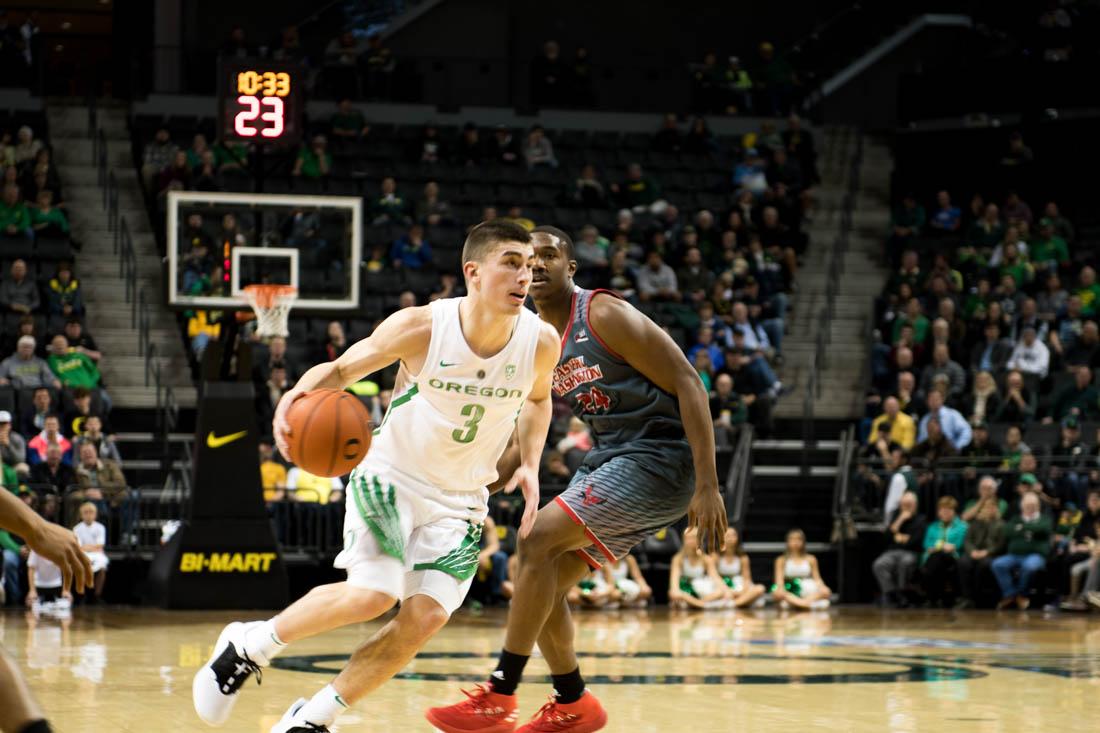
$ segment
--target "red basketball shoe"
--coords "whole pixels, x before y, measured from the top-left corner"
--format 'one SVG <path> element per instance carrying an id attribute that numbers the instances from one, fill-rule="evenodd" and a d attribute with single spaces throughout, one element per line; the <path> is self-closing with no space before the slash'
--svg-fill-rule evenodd
<path id="1" fill-rule="evenodd" d="M 425 714 L 428 721 L 443 733 L 513 733 L 517 719 L 515 696 L 494 693 L 488 686 L 478 685 L 473 692 L 462 690 L 467 697 L 466 701 L 447 707 L 429 708 Z"/>
<path id="2" fill-rule="evenodd" d="M 607 724 L 607 714 L 598 700 L 590 692 L 586 691 L 575 703 L 561 704 L 552 696 L 547 704 L 543 706 L 527 724 L 517 729 L 516 733 L 592 733 L 601 729 Z"/>

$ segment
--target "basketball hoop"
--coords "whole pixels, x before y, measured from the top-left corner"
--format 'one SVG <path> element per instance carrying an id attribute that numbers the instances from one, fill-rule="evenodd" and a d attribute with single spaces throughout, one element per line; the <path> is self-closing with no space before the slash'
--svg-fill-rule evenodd
<path id="1" fill-rule="evenodd" d="M 257 319 L 256 335 L 262 338 L 277 336 L 284 337 L 288 335 L 288 315 L 297 297 L 297 288 L 286 285 L 254 284 L 243 287 L 244 293 Z"/>

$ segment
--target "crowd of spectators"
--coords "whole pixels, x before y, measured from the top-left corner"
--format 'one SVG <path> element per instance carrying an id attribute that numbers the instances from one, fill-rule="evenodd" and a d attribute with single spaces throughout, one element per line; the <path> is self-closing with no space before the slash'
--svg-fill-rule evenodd
<path id="1" fill-rule="evenodd" d="M 0 173 L 3 179 L 0 200 L 0 259 L 4 264 L 0 279 L 0 490 L 11 491 L 49 520 L 75 526 L 86 503 L 94 513 L 89 526 L 102 522 L 111 527 L 110 543 L 119 545 L 133 540 L 134 512 L 110 421 L 111 399 L 98 368 L 104 355 L 84 326 L 86 310 L 75 262 L 61 180 L 48 140 L 39 137 L 29 125 L 21 125 L 13 136 L 5 132 L 0 140 Z M 30 555 L 21 538 L 0 531 L 4 563 L 3 596 L 9 604 L 32 602 L 41 594 L 27 578 Z M 39 565 L 36 575 L 40 590 L 51 588 L 50 571 Z M 102 595 L 102 575 L 98 575 L 96 597 Z"/>
<path id="2" fill-rule="evenodd" d="M 372 125 L 350 100 L 344 100 L 327 126 L 305 144 L 289 166 L 290 191 L 299 179 L 310 179 L 336 192 L 362 191 L 366 225 L 364 255 L 367 278 L 363 314 L 342 326 L 360 339 L 380 318 L 408 303 L 461 294 L 458 256 L 467 226 L 504 215 L 528 227 L 547 221 L 575 235 L 580 285 L 612 289 L 653 317 L 681 344 L 709 390 L 722 444 L 745 421 L 767 433 L 772 403 L 786 392 L 774 369 L 783 359 L 782 344 L 800 255 L 809 243 L 803 229 L 817 175 L 814 136 L 793 116 L 782 130 L 768 120 L 759 130 L 732 141 L 711 135 L 703 119 L 684 120 L 669 114 L 652 135 L 631 138 L 632 153 L 609 148 L 628 139 L 620 134 L 554 133 L 536 125 L 522 135 L 504 126 L 485 131 L 472 124 L 450 133 L 430 122 L 421 128 Z M 311 212 L 297 212 L 277 231 L 260 230 L 260 217 L 223 215 L 220 228 L 191 213 L 179 235 L 183 293 L 216 295 L 226 287 L 219 244 L 283 243 L 316 256 L 333 279 L 346 259 L 337 235 L 326 235 Z M 144 172 L 151 194 L 194 185 L 195 162 L 213 156 L 215 178 L 248 158 L 246 148 L 229 157 L 209 150 L 204 135 L 193 136 L 190 150 L 177 149 L 165 126 L 144 147 Z M 187 335 L 197 359 L 210 339 L 221 336 L 218 312 L 196 311 L 188 314 Z M 714 175 L 692 173 L 681 165 L 697 159 L 712 167 Z M 389 171 L 375 178 L 358 165 Z M 375 285 L 386 297 L 375 310 Z M 302 358 L 301 343 L 291 343 L 291 352 Z M 380 149 L 392 158 L 371 158 Z"/>
<path id="3" fill-rule="evenodd" d="M 413 65 L 401 63 L 376 29 L 344 29 L 324 44 L 306 48 L 295 25 L 286 27 L 274 38 L 255 42 L 241 26 L 233 28 L 220 51 L 222 56 L 247 58 L 264 57 L 277 61 L 291 61 L 306 69 L 305 82 L 313 98 L 330 99 L 418 101 L 419 85 Z M 700 114 L 778 116 L 786 115 L 800 99 L 802 83 L 788 52 L 763 39 L 744 62 L 733 54 L 721 59 L 716 51 L 709 50 L 687 68 L 692 111 Z M 589 44 L 579 42 L 564 50 L 558 39 L 546 39 L 529 62 L 527 84 L 531 104 L 537 108 L 595 108 L 598 104 L 596 85 L 599 61 L 594 62 Z M 603 59 L 605 65 L 615 64 L 613 59 Z"/>
<path id="4" fill-rule="evenodd" d="M 1074 609 L 1084 609 L 1088 591 L 1096 591 L 1097 514 L 1100 504 L 1100 394 L 1095 385 L 1100 363 L 1100 285 L 1096 283 L 1097 250 L 1080 240 L 1056 201 L 1028 200 L 1011 189 L 995 201 L 975 194 L 964 209 L 955 205 L 949 190 L 929 194 L 929 210 L 916 194 L 905 194 L 894 212 L 884 254 L 893 271 L 876 308 L 877 329 L 872 349 L 872 380 L 860 433 L 865 447 L 858 467 L 856 513 L 885 522 L 888 551 L 876 562 L 875 573 L 886 601 L 901 605 L 921 600 L 969 605 L 983 600 L 982 583 L 996 578 L 999 605 L 1026 607 L 1034 596 Z M 1020 163 L 1033 155 L 1019 134 L 1011 135 L 1005 158 Z M 921 579 L 924 593 L 913 594 Z"/>
<path id="5" fill-rule="evenodd" d="M 718 53 L 712 50 L 705 52 L 701 62 L 691 66 L 693 110 L 702 114 L 734 114 L 785 115 L 797 101 L 801 83 L 798 73 L 786 54 L 769 41 L 761 41 L 755 50 L 754 57 L 744 64 L 738 55 L 730 55 L 720 61 Z"/>

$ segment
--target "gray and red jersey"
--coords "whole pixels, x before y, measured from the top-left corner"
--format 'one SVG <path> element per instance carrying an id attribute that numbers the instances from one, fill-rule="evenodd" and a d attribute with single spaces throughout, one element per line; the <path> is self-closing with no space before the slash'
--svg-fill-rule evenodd
<path id="1" fill-rule="evenodd" d="M 567 400 L 574 414 L 588 425 L 595 443 L 585 462 L 594 468 L 617 455 L 643 453 L 666 457 L 671 442 L 687 450 L 687 444 L 676 398 L 658 387 L 607 345 L 591 325 L 590 310 L 592 299 L 598 295 L 619 297 L 610 291 L 578 288 L 574 290 L 571 319 L 562 339 L 562 355 L 553 377 L 553 395 Z"/>

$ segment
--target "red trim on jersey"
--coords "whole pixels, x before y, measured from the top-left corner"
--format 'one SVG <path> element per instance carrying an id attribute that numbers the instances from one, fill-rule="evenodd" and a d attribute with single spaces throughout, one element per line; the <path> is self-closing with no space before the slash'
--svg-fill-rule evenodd
<path id="1" fill-rule="evenodd" d="M 575 550 L 575 553 L 593 570 L 599 570 L 602 566 L 600 562 L 594 558 L 584 549 Z"/>
<path id="2" fill-rule="evenodd" d="M 570 313 L 569 321 L 566 329 L 561 338 L 561 349 L 564 354 L 566 342 L 573 329 L 573 326 L 575 322 L 575 311 L 578 292 L 576 288 L 574 288 L 571 298 Z"/>
<path id="3" fill-rule="evenodd" d="M 583 528 L 586 536 L 607 559 L 613 563 L 618 561 L 614 553 L 601 542 L 597 536 L 593 533 L 579 516 L 559 495 L 555 501 L 577 525 Z"/>
<path id="4" fill-rule="evenodd" d="M 588 303 L 585 312 L 585 323 L 590 333 L 598 342 L 603 347 L 615 358 L 626 363 L 626 359 L 619 354 L 608 345 L 599 335 L 593 327 L 591 323 L 590 316 L 591 303 L 595 295 L 603 293 L 608 294 L 617 299 L 622 300 L 621 296 L 611 290 L 603 289 L 595 289 L 590 292 Z"/>

